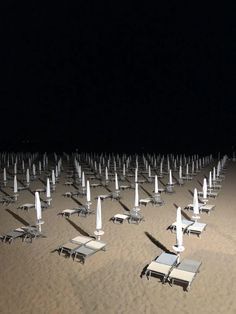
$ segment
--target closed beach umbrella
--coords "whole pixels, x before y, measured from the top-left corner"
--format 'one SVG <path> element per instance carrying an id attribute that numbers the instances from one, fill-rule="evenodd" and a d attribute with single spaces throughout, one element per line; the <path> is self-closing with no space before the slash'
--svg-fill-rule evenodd
<path id="1" fill-rule="evenodd" d="M 87 181 L 87 185 L 86 194 L 87 203 L 90 203 L 91 201 L 90 185 L 89 180 L 87 180 Z"/>
<path id="2" fill-rule="evenodd" d="M 157 194 L 159 193 L 158 186 L 158 178 L 156 174 L 155 176 L 155 180 L 154 193 Z"/>

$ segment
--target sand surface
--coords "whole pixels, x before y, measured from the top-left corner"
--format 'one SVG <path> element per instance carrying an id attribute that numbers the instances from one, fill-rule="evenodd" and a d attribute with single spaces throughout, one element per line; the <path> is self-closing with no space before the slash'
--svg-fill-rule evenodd
<path id="1" fill-rule="evenodd" d="M 0 242 L 1 269 L 0 292 L 0 313 L 44 313 L 51 314 L 74 313 L 130 313 L 173 313 L 177 314 L 196 313 L 236 313 L 236 227 L 236 163 L 228 160 L 226 176 L 218 197 L 208 202 L 217 206 L 210 215 L 202 213 L 200 222 L 207 223 L 207 228 L 200 238 L 194 235 L 184 235 L 185 250 L 180 257 L 202 261 L 202 265 L 188 293 L 179 285 L 162 284 L 159 279 L 152 277 L 149 281 L 143 273 L 145 268 L 152 260 L 163 252 L 158 242 L 171 251 L 175 241 L 175 234 L 166 228 L 176 220 L 176 205 L 183 207 L 192 202 L 191 192 L 195 187 L 200 191 L 203 176 L 207 177 L 215 162 L 203 168 L 191 181 L 185 182 L 184 186 L 175 186 L 176 194 L 163 194 L 165 206 L 155 207 L 149 204 L 140 208 L 146 220 L 138 225 L 126 223 L 121 225 L 112 223 L 110 219 L 114 214 L 125 213 L 122 204 L 131 209 L 134 204 L 134 189 L 121 191 L 121 203 L 109 199 L 102 202 L 102 217 L 104 234 L 101 239 L 107 243 L 107 250 L 99 252 L 87 259 L 84 265 L 76 261 L 59 255 L 55 250 L 59 245 L 80 234 L 79 229 L 93 235 L 95 228 L 95 214 L 85 218 L 74 215 L 67 219 L 57 215 L 62 209 L 77 207 L 76 201 L 61 195 L 67 191 L 75 191 L 74 186 L 65 186 L 68 163 L 63 161 L 64 170 L 52 196 L 52 207 L 43 211 L 44 224 L 42 230 L 46 237 L 36 239 L 30 244 L 17 239 L 10 244 Z M 35 224 L 35 210 L 24 211 L 16 208 L 25 203 L 34 203 L 34 195 L 27 190 L 20 192 L 17 202 L 0 208 L 0 234 L 21 226 L 20 217 L 30 224 Z M 139 186 L 140 198 L 149 197 L 145 191 L 152 193 L 155 184 L 145 182 Z M 92 208 L 96 208 L 96 195 L 108 193 L 104 187 L 91 188 Z M 35 180 L 30 183 L 31 191 L 45 186 L 41 180 Z M 12 194 L 13 179 L 11 178 L 3 189 L 7 193 Z M 85 205 L 86 197 L 78 196 L 78 201 Z M 114 190 L 114 180 L 109 185 L 109 189 Z M 165 184 L 168 179 L 167 175 L 161 181 Z M 42 172 L 40 178 L 45 182 L 45 176 Z M 191 217 L 192 213 L 185 210 L 186 214 Z"/>

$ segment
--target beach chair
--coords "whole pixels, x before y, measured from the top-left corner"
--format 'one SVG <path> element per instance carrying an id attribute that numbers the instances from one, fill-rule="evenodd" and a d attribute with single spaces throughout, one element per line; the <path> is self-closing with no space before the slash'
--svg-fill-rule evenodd
<path id="1" fill-rule="evenodd" d="M 69 217 L 74 214 L 79 214 L 79 209 L 65 209 L 63 210 L 56 215 L 61 215 L 63 218 L 64 216 Z"/>
<path id="2" fill-rule="evenodd" d="M 129 218 L 128 221 L 130 224 L 135 223 L 133 224 L 138 224 L 142 221 L 144 221 L 144 217 L 142 216 L 140 212 L 133 210 L 131 210 L 129 214 Z"/>
<path id="3" fill-rule="evenodd" d="M 59 254 L 60 255 L 64 253 L 64 255 L 71 257 L 75 250 L 81 246 L 92 240 L 94 240 L 94 238 L 90 237 L 82 236 L 78 236 L 74 238 L 68 241 L 68 242 L 61 245 L 57 248 L 57 250 Z"/>
<path id="4" fill-rule="evenodd" d="M 173 185 L 167 185 L 165 189 L 165 193 L 171 194 L 175 193 Z"/>
<path id="5" fill-rule="evenodd" d="M 115 214 L 110 220 L 114 222 L 115 223 L 120 223 L 120 224 L 129 219 L 129 215 L 123 214 Z"/>
<path id="6" fill-rule="evenodd" d="M 21 209 L 29 211 L 29 209 L 34 208 L 35 208 L 35 204 L 27 203 L 21 205 L 16 209 Z"/>
<path id="7" fill-rule="evenodd" d="M 148 280 L 152 275 L 153 275 L 160 278 L 163 284 L 165 282 L 168 277 L 169 274 L 173 267 L 177 264 L 178 256 L 174 254 L 166 253 L 162 253 L 162 254 L 150 263 L 147 268 L 145 273 Z"/>
<path id="8" fill-rule="evenodd" d="M 195 222 L 194 223 L 186 228 L 186 231 L 188 235 L 192 234 L 190 233 L 197 234 L 199 238 L 200 237 L 202 232 L 206 229 L 207 224 L 203 223 Z"/>
<path id="9" fill-rule="evenodd" d="M 21 228 L 26 232 L 24 236 L 23 237 L 23 241 L 28 241 L 29 239 L 31 243 L 33 239 L 40 237 L 44 236 L 43 235 L 38 229 L 36 226 L 26 226 Z"/>
<path id="10" fill-rule="evenodd" d="M 77 257 L 78 258 L 80 262 L 85 263 L 86 258 L 102 250 L 105 251 L 106 247 L 106 243 L 98 240 L 91 240 L 84 244 L 85 245 L 80 246 L 73 251 L 73 259 L 74 261 Z"/>
<path id="11" fill-rule="evenodd" d="M 201 262 L 189 259 L 183 259 L 178 265 L 178 266 L 173 268 L 169 274 L 168 279 L 171 285 L 176 282 L 182 283 L 182 284 L 186 285 L 185 287 L 186 291 L 188 291 L 194 279 L 199 271 L 201 264 Z"/>
<path id="12" fill-rule="evenodd" d="M 182 219 L 182 226 L 183 234 L 187 229 L 187 228 L 193 224 L 194 224 L 194 221 L 189 220 L 185 219 Z M 172 232 L 176 230 L 176 227 L 177 223 L 175 222 L 169 226 L 169 228 L 171 231 Z"/>
<path id="13" fill-rule="evenodd" d="M 160 194 L 159 193 L 155 195 L 151 198 L 151 201 L 152 205 L 156 206 L 155 205 L 161 206 L 164 205 L 164 202 Z"/>
<path id="14" fill-rule="evenodd" d="M 139 202 L 140 205 L 145 205 L 145 206 L 149 203 L 151 202 L 151 198 L 143 198 L 145 199 L 140 199 Z"/>
<path id="15" fill-rule="evenodd" d="M 8 242 L 9 244 L 12 243 L 13 240 L 17 238 L 22 238 L 22 240 L 25 235 L 26 237 L 27 231 L 22 228 L 17 228 L 13 230 L 2 235 L 2 241 L 4 242 Z"/>
<path id="16" fill-rule="evenodd" d="M 204 203 L 199 203 L 199 211 L 200 213 L 205 212 L 208 214 L 210 214 L 210 213 L 213 209 L 214 211 L 215 205 L 208 204 Z M 193 204 L 189 204 L 184 208 L 188 210 L 193 210 Z"/>

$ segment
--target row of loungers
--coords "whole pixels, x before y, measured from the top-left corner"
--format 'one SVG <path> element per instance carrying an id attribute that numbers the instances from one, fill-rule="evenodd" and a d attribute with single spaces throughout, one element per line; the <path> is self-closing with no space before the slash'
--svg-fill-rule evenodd
<path id="1" fill-rule="evenodd" d="M 199 206 L 199 211 L 200 213 L 205 212 L 208 214 L 210 214 L 210 212 L 214 210 L 216 206 L 211 204 L 200 203 Z M 193 210 L 193 204 L 189 204 L 184 208 L 187 210 Z"/>
<path id="2" fill-rule="evenodd" d="M 128 223 L 132 224 L 138 224 L 143 221 L 144 221 L 144 217 L 138 212 L 134 212 L 133 214 L 132 212 L 128 214 L 115 214 L 110 220 L 116 223 L 122 224 L 123 222 L 128 221 Z"/>
<path id="3" fill-rule="evenodd" d="M 41 234 L 38 230 L 36 226 L 22 226 L 24 227 L 17 228 L 6 233 L 2 235 L 1 236 L 2 241 L 5 242 L 12 243 L 12 241 L 18 238 L 20 238 L 23 240 L 21 241 L 26 241 L 30 240 L 32 243 L 32 239 L 33 239 L 42 235 Z"/>
<path id="4" fill-rule="evenodd" d="M 96 240 L 92 237 L 82 236 L 78 236 L 61 245 L 57 248 L 59 255 L 62 254 L 73 258 L 73 260 L 78 259 L 81 263 L 85 263 L 85 259 L 90 256 L 101 250 L 105 251 L 106 247 L 106 243 L 99 240 Z"/>
<path id="5" fill-rule="evenodd" d="M 147 268 L 145 273 L 148 280 L 152 276 L 159 277 L 163 283 L 168 281 L 171 285 L 174 283 L 178 283 L 183 285 L 185 290 L 189 290 L 194 279 L 199 271 L 201 264 L 201 262 L 189 259 L 183 259 L 179 264 L 178 260 L 178 256 L 173 254 L 167 253 L 163 253 L 150 263 Z"/>
<path id="6" fill-rule="evenodd" d="M 202 232 L 207 229 L 206 228 L 207 224 L 185 219 L 182 219 L 182 227 L 183 233 L 187 233 L 189 236 L 192 232 L 192 234 L 196 234 L 200 237 Z M 171 231 L 175 231 L 176 229 L 176 222 L 173 223 L 173 224 L 169 226 L 169 228 Z"/>

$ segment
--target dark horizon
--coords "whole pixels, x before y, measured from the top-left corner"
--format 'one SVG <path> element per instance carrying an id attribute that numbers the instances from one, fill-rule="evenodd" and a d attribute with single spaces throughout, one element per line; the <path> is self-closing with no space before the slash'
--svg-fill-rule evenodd
<path id="1" fill-rule="evenodd" d="M 1 54 L 4 83 L 1 87 L 1 100 L 0 107 L 1 121 L 0 128 L 1 134 L 0 149 L 25 150 L 48 150 L 78 149 L 92 151 L 172 151 L 201 152 L 233 151 L 235 146 L 235 137 L 236 105 L 234 91 L 234 62 L 235 47 L 231 17 L 231 13 L 223 24 L 221 9 L 204 6 L 204 10 L 191 4 L 188 8 L 179 5 L 157 4 L 152 7 L 122 7 L 115 4 L 105 7 L 100 4 L 93 5 L 85 4 L 58 6 L 57 15 L 49 6 L 46 11 L 43 6 L 32 3 L 28 7 L 12 3 L 6 6 L 3 21 L 5 28 Z"/>

